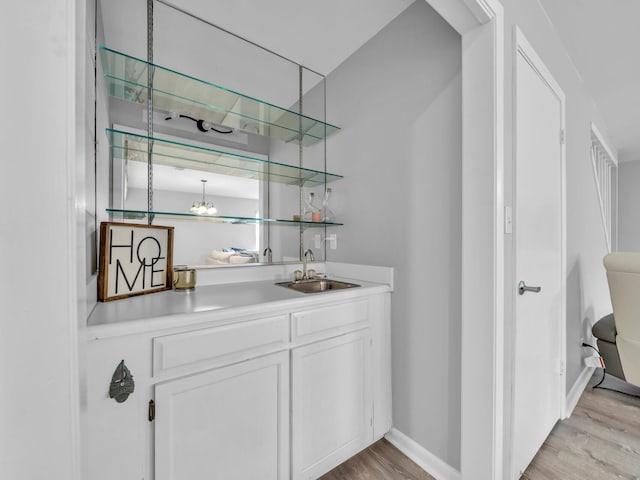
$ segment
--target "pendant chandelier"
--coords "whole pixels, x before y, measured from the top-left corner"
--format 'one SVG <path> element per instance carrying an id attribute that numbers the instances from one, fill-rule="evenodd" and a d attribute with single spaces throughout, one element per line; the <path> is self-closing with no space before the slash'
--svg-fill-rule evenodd
<path id="1" fill-rule="evenodd" d="M 213 215 L 217 213 L 217 209 L 212 202 L 206 202 L 205 197 L 205 188 L 207 181 L 206 179 L 202 179 L 202 201 L 194 201 L 190 209 L 190 212 L 201 215 Z"/>

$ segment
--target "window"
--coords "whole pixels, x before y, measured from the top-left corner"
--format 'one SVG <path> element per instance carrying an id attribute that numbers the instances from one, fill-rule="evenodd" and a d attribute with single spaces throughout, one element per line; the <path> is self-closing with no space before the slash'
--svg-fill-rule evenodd
<path id="1" fill-rule="evenodd" d="M 593 123 L 591 129 L 591 157 L 596 187 L 599 201 L 603 227 L 605 235 L 607 250 L 610 252 L 617 247 L 617 202 L 618 172 L 617 160 L 615 155 L 605 142 L 602 136 Z"/>

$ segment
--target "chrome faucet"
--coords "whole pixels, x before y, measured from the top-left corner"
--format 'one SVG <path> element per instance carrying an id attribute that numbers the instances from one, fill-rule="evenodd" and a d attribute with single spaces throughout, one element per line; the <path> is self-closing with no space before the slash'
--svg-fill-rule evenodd
<path id="1" fill-rule="evenodd" d="M 303 275 L 302 279 L 304 280 L 308 280 L 309 279 L 307 273 L 307 255 L 309 255 L 310 260 L 314 262 L 314 257 L 313 253 L 311 249 L 308 249 L 304 251 L 303 258 Z"/>

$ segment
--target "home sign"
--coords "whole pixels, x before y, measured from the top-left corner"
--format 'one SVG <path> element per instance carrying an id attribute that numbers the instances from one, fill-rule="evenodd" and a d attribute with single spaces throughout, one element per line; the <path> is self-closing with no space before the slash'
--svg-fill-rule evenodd
<path id="1" fill-rule="evenodd" d="M 107 222 L 101 222 L 100 229 L 99 270 L 98 283 L 98 300 L 109 301 L 139 295 L 172 289 L 172 264 L 174 227 Z"/>

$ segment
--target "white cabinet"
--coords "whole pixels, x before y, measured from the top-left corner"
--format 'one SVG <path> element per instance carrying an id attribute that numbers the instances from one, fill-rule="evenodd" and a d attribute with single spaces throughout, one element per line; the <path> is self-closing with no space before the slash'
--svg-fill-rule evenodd
<path id="1" fill-rule="evenodd" d="M 84 446 L 87 464 L 87 480 L 133 480 L 148 479 L 148 464 L 144 461 L 149 455 L 148 443 L 150 423 L 145 414 L 151 394 L 148 371 L 150 370 L 151 350 L 150 343 L 135 335 L 89 342 L 85 354 L 87 369 L 83 374 L 86 399 L 85 419 L 88 439 Z M 124 403 L 118 403 L 109 397 L 110 383 L 115 370 L 122 359 L 135 380 L 135 390 Z"/>
<path id="2" fill-rule="evenodd" d="M 284 480 L 289 478 L 289 393 L 288 389 L 289 369 L 288 351 L 274 354 L 159 384 L 155 389 L 156 412 L 155 427 L 155 480 L 178 480 L 204 478 L 232 480 L 260 479 L 265 480 Z"/>
<path id="3" fill-rule="evenodd" d="M 294 310 L 286 306 L 269 312 L 218 318 L 215 314 L 190 327 L 175 326 L 159 330 L 88 339 L 86 383 L 88 426 L 88 467 L 90 480 L 187 480 L 191 479 L 264 480 L 315 479 L 383 436 L 391 426 L 389 335 L 389 292 L 333 301 L 330 295 L 314 297 Z M 122 404 L 108 398 L 109 382 L 116 366 L 124 359 L 136 382 L 135 392 Z M 155 402 L 155 419 L 150 423 L 146 413 L 150 400 Z"/>
<path id="4" fill-rule="evenodd" d="M 371 328 L 361 330 L 293 349 L 292 355 L 292 479 L 315 479 L 359 451 L 373 441 L 373 401 L 371 375 Z"/>
<path id="5" fill-rule="evenodd" d="M 153 341 L 153 375 L 157 378 L 193 373 L 202 370 L 230 364 L 274 352 L 288 349 L 289 339 L 289 315 L 278 315 L 278 316 L 263 318 L 216 327 L 155 337 Z"/>

